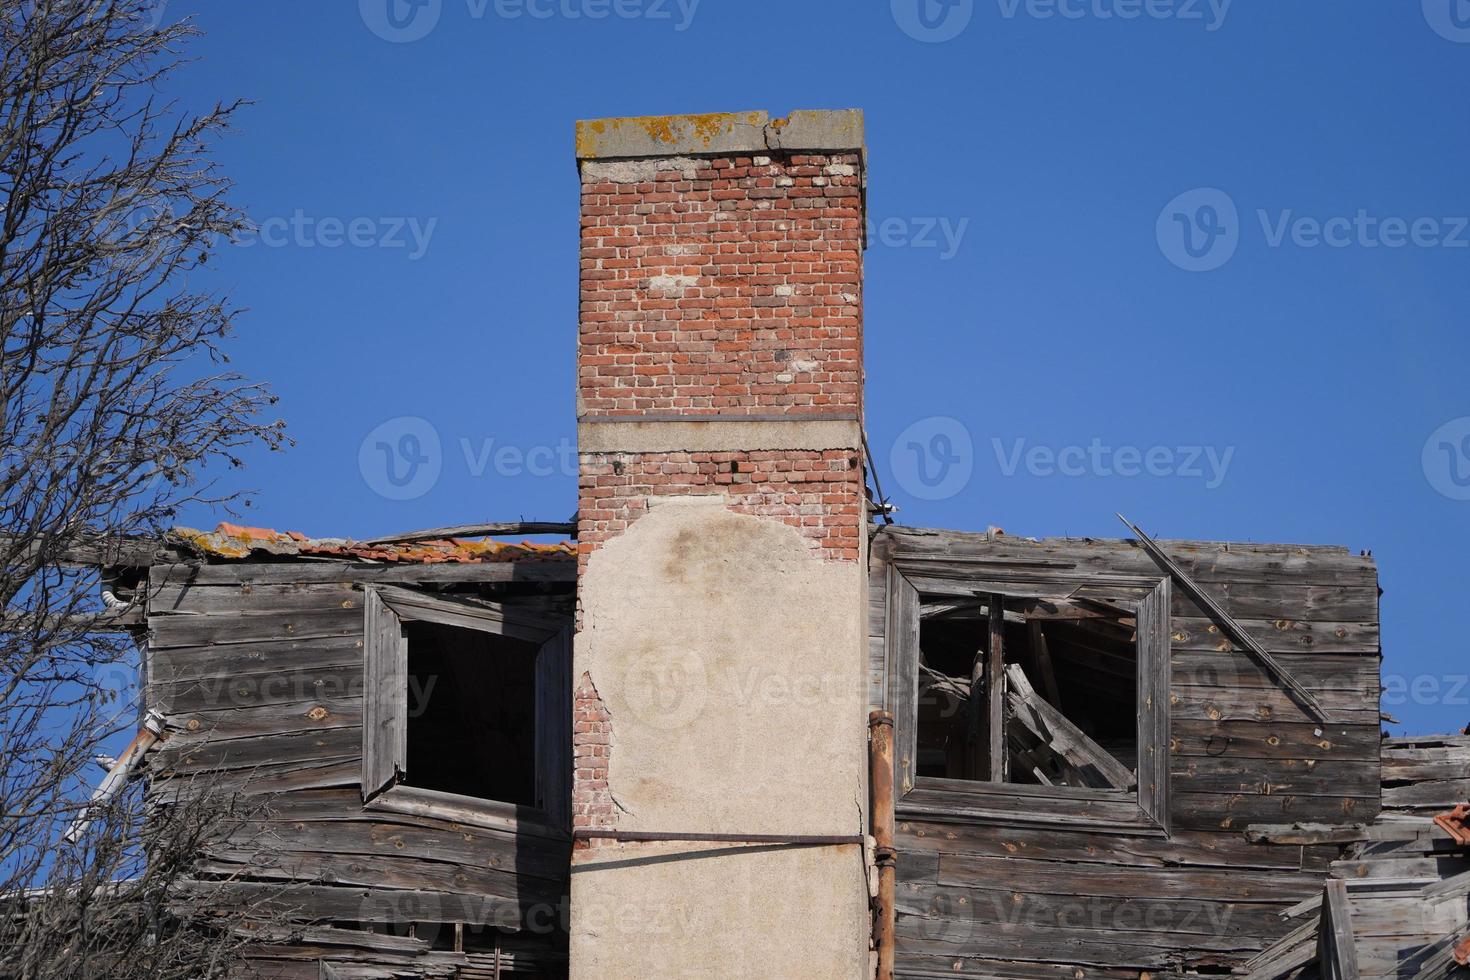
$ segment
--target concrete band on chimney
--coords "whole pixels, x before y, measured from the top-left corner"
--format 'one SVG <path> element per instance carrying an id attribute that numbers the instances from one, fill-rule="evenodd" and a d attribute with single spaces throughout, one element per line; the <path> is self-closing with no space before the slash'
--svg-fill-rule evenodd
<path id="1" fill-rule="evenodd" d="M 864 118 L 861 110 L 798 110 L 783 118 L 772 119 L 766 111 L 615 118 L 579 121 L 576 127 L 576 149 L 578 161 L 630 159 L 706 155 L 739 155 L 762 154 L 772 151 L 825 153 L 854 151 L 866 160 Z"/>
<path id="2" fill-rule="evenodd" d="M 861 844 L 795 847 L 610 839 L 607 834 L 859 838 L 866 832 L 866 517 L 863 454 L 862 278 L 865 160 L 861 112 L 798 112 L 778 121 L 761 112 L 590 121 L 576 126 L 581 204 L 580 298 L 577 375 L 579 460 L 579 623 L 575 640 L 574 829 L 599 832 L 578 842 L 573 855 L 570 942 L 571 978 L 701 976 L 854 980 L 869 973 L 868 879 Z"/>

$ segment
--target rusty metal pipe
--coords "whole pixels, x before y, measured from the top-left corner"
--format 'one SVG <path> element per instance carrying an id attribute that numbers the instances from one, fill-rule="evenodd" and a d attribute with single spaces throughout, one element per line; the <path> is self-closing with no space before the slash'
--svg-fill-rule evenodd
<path id="1" fill-rule="evenodd" d="M 895 917 L 896 871 L 893 734 L 894 716 L 888 711 L 873 711 L 870 715 L 870 778 L 872 835 L 875 842 L 875 862 L 878 873 L 878 887 L 874 907 L 874 944 L 878 961 L 876 980 L 893 980 L 895 959 Z"/>

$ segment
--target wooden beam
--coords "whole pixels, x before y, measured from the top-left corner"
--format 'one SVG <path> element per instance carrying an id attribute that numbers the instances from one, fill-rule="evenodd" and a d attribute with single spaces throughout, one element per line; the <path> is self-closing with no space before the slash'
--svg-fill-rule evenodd
<path id="1" fill-rule="evenodd" d="M 1007 697 L 1012 717 L 1069 764 L 1084 774 L 1095 773 L 1091 780 L 1094 788 L 1127 790 L 1136 786 L 1136 778 L 1131 771 L 1037 695 L 1019 665 L 1006 665 Z"/>
<path id="2" fill-rule="evenodd" d="M 1318 942 L 1319 974 L 1322 980 L 1359 980 L 1356 944 L 1352 927 L 1346 882 L 1340 878 L 1327 881 L 1323 897 Z"/>
<path id="3" fill-rule="evenodd" d="M 1133 532 L 1150 556 L 1163 567 L 1188 595 L 1238 643 L 1254 656 L 1299 702 L 1316 720 L 1325 725 L 1331 723 L 1323 707 L 1316 697 L 1291 675 L 1289 671 L 1234 619 L 1169 556 L 1153 539 L 1122 515 L 1118 514 L 1119 519 Z"/>
<path id="4" fill-rule="evenodd" d="M 984 781 L 991 779 L 989 765 L 989 725 L 988 700 L 975 695 L 987 689 L 987 667 L 991 638 L 993 614 L 988 612 L 986 620 L 986 632 L 983 640 L 977 642 L 973 657 L 968 687 L 970 697 L 966 706 L 967 716 L 965 766 L 965 776 L 971 780 Z"/>
<path id="5" fill-rule="evenodd" d="M 1008 775 L 1008 763 L 1005 734 L 1005 637 L 1004 598 L 994 594 L 990 598 L 989 635 L 989 654 L 987 666 L 988 762 L 989 779 L 995 782 L 1006 782 Z"/>
<path id="6" fill-rule="evenodd" d="M 108 610 L 92 614 L 54 615 L 23 610 L 7 609 L 0 617 L 0 633 L 14 634 L 37 631 L 53 633 L 70 632 L 97 633 L 124 633 L 146 627 L 146 618 L 142 604 L 135 604 L 115 610 Z"/>
<path id="7" fill-rule="evenodd" d="M 1045 634 L 1041 622 L 1037 620 L 1030 620 L 1029 625 L 1032 654 L 1043 689 L 1043 693 L 1048 702 L 1057 708 L 1061 709 L 1061 701 L 1054 668 Z"/>
<path id="8" fill-rule="evenodd" d="M 494 536 L 559 535 L 575 538 L 577 533 L 577 523 L 557 522 L 506 522 L 454 526 L 414 531 L 371 539 L 358 543 L 367 546 L 397 544 L 444 540 L 455 538 L 474 538 Z"/>
<path id="9" fill-rule="evenodd" d="M 58 564 L 81 567 L 147 567 L 156 562 L 181 560 L 182 553 L 168 545 L 163 539 L 149 537 L 89 534 L 80 536 L 67 544 L 53 560 Z M 0 551 L 20 550 L 15 560 L 26 563 L 32 560 L 43 550 L 43 543 L 20 535 L 0 534 Z"/>

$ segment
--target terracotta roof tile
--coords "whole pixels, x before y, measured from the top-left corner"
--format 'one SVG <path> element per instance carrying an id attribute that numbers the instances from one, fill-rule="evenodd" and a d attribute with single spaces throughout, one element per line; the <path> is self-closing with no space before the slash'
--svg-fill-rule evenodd
<path id="1" fill-rule="evenodd" d="M 169 533 L 170 542 L 202 556 L 229 559 L 302 556 L 339 558 L 345 560 L 412 563 L 469 563 L 538 560 L 575 560 L 575 546 L 568 542 L 545 544 L 529 542 L 512 543 L 486 539 L 450 539 L 399 544 L 360 544 L 346 538 L 312 538 L 301 533 L 249 527 L 223 522 L 210 532 L 180 526 Z"/>

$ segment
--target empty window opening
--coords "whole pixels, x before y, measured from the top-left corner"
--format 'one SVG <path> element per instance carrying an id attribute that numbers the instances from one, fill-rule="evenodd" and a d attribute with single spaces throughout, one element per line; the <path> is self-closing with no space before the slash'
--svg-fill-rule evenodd
<path id="1" fill-rule="evenodd" d="M 1136 612 L 1104 602 L 1060 601 L 992 596 L 968 600 L 925 595 L 921 603 L 917 755 L 918 775 L 980 782 L 1080 787 L 1128 791 L 1137 786 L 1139 665 Z"/>
<path id="2" fill-rule="evenodd" d="M 407 770 L 402 779 L 403 785 L 469 797 L 529 806 L 536 805 L 536 645 L 508 637 L 426 621 L 403 623 L 407 647 Z"/>

